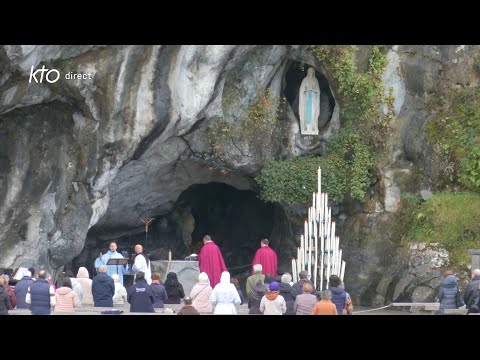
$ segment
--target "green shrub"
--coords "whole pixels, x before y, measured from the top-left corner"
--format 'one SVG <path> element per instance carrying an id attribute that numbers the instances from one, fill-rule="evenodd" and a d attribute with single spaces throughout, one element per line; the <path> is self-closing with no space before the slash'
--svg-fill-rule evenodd
<path id="1" fill-rule="evenodd" d="M 443 246 L 450 252 L 453 266 L 465 266 L 470 263 L 470 257 L 468 253 L 468 249 L 480 247 L 480 195 L 472 193 L 458 193 L 444 192 L 435 194 L 419 207 L 412 214 L 413 219 L 412 224 L 407 233 L 406 239 L 410 241 L 432 243 L 437 242 Z"/>
<path id="2" fill-rule="evenodd" d="M 311 199 L 312 193 L 317 191 L 317 170 L 319 166 L 322 170 L 322 192 L 327 192 L 331 200 L 335 202 L 341 202 L 346 196 L 363 201 L 370 182 L 370 170 L 375 164 L 370 147 L 363 143 L 361 137 L 352 131 L 344 129 L 333 139 L 327 150 L 327 155 L 323 157 L 313 156 L 307 156 L 284 160 L 268 161 L 255 179 L 260 187 L 260 196 L 264 201 L 273 202 L 283 202 L 290 205 L 307 204 Z"/>
<path id="3" fill-rule="evenodd" d="M 462 189 L 476 192 L 480 192 L 480 90 L 477 86 L 472 88 L 456 89 L 450 90 L 449 96 L 452 100 L 446 103 L 437 116 L 431 119 L 427 127 L 427 131 L 429 138 L 430 144 L 439 144 L 444 157 L 453 163 L 457 171 L 454 172 L 449 180 L 455 185 L 459 185 Z"/>

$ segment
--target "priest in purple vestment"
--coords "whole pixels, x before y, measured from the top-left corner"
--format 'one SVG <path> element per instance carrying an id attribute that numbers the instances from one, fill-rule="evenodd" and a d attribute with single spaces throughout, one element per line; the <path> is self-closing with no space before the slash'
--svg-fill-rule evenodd
<path id="1" fill-rule="evenodd" d="M 210 281 L 210 285 L 213 289 L 220 281 L 222 272 L 227 271 L 222 255 L 219 248 L 211 239 L 210 235 L 205 235 L 203 238 L 204 245 L 201 250 L 198 257 L 200 272 L 204 272 L 207 274 Z"/>
<path id="2" fill-rule="evenodd" d="M 268 246 L 269 242 L 268 239 L 262 239 L 260 243 L 261 244 L 261 248 L 257 250 L 252 263 L 253 265 L 258 264 L 262 264 L 262 274 L 269 274 L 273 276 L 277 276 L 277 256 L 274 250 Z M 255 272 L 252 266 L 252 274 L 256 273 Z"/>

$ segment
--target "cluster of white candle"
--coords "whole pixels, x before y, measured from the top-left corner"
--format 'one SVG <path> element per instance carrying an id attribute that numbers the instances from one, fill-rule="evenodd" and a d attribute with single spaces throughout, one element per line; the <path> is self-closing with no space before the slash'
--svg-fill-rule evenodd
<path id="1" fill-rule="evenodd" d="M 306 270 L 308 273 L 308 278 L 312 280 L 316 289 L 319 282 L 319 289 L 322 290 L 328 287 L 328 280 L 331 275 L 338 275 L 343 282 L 345 267 L 345 261 L 342 260 L 342 250 L 339 246 L 339 237 L 335 235 L 335 222 L 332 222 L 331 213 L 331 209 L 328 205 L 328 194 L 321 192 L 321 169 L 319 168 L 317 172 L 318 180 L 318 192 L 313 194 L 312 205 L 308 210 L 308 220 L 305 220 L 304 227 L 304 233 L 301 237 L 300 242 L 300 246 L 297 250 L 297 258 L 292 260 L 292 274 L 294 281 L 298 281 L 300 271 Z M 320 250 L 318 247 L 320 241 Z"/>

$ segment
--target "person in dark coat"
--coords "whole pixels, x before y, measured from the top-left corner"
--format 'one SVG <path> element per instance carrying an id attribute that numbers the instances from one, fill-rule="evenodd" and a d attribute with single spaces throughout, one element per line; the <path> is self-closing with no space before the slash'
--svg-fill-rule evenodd
<path id="1" fill-rule="evenodd" d="M 4 278 L 0 276 L 0 315 L 8 315 L 8 311 L 11 307 L 10 298 L 5 288 L 4 287 Z"/>
<path id="2" fill-rule="evenodd" d="M 337 309 L 338 314 L 341 315 L 343 314 L 343 310 L 345 307 L 347 298 L 345 290 L 341 287 L 341 282 L 340 278 L 336 275 L 331 275 L 329 279 L 329 286 L 328 290 L 330 290 L 332 294 L 332 298 L 331 300 L 335 305 Z"/>
<path id="3" fill-rule="evenodd" d="M 146 282 L 145 277 L 145 272 L 139 271 L 136 275 L 136 281 L 133 285 L 128 288 L 127 293 L 128 293 L 127 300 L 131 305 L 130 308 L 130 312 L 155 312 L 153 305 L 154 303 L 154 294 L 152 290 L 150 285 Z"/>
<path id="4" fill-rule="evenodd" d="M 283 296 L 285 300 L 287 307 L 287 309 L 284 315 L 295 315 L 294 309 L 294 305 L 296 296 L 296 292 L 290 284 L 291 280 L 292 282 L 292 276 L 288 273 L 286 273 L 281 276 L 281 280 L 279 294 Z"/>
<path id="5" fill-rule="evenodd" d="M 162 308 L 164 307 L 164 303 L 168 300 L 168 296 L 164 285 L 160 283 L 160 274 L 158 273 L 153 273 L 152 276 L 152 283 L 150 286 L 154 294 L 154 302 L 153 307 L 156 308 Z"/>
<path id="6" fill-rule="evenodd" d="M 17 301 L 17 309 L 30 309 L 30 305 L 26 303 L 26 297 L 28 289 L 34 281 L 31 277 L 31 273 L 29 271 L 25 273 L 25 274 L 20 281 L 19 280 L 15 286 L 14 291 Z"/>
<path id="7" fill-rule="evenodd" d="M 167 275 L 167 278 L 164 284 L 167 293 L 168 299 L 163 303 L 168 304 L 179 304 L 181 303 L 180 299 L 184 298 L 185 296 L 184 290 L 182 284 L 178 281 L 177 274 L 173 272 L 169 272 Z"/>
<path id="8" fill-rule="evenodd" d="M 244 302 L 244 296 L 242 291 L 240 287 L 238 279 L 234 278 L 231 278 L 230 282 L 234 285 L 237 290 L 238 293 L 241 301 L 240 305 L 242 305 Z"/>
<path id="9" fill-rule="evenodd" d="M 189 297 L 185 297 L 184 300 L 184 305 L 177 314 L 178 315 L 200 315 L 200 314 L 192 305 L 192 299 Z"/>
<path id="10" fill-rule="evenodd" d="M 98 274 L 94 278 L 92 282 L 92 293 L 95 307 L 113 307 L 113 297 L 115 293 L 115 288 L 114 281 L 107 273 L 107 268 L 105 265 L 101 265 L 98 270 Z"/>
<path id="11" fill-rule="evenodd" d="M 268 290 L 267 286 L 265 285 L 263 279 L 258 279 L 254 287 L 252 288 L 248 294 L 248 302 L 249 314 L 253 314 L 262 315 L 264 314 L 260 311 L 260 306 L 261 300 Z"/>
<path id="12" fill-rule="evenodd" d="M 442 282 L 440 286 L 439 295 L 440 306 L 438 314 L 444 315 L 444 309 L 457 309 L 456 298 L 458 290 L 458 285 L 456 280 L 455 275 L 448 275 Z"/>
<path id="13" fill-rule="evenodd" d="M 464 297 L 464 303 L 466 304 L 466 308 L 470 311 L 471 308 L 474 304 L 475 306 L 474 302 L 477 292 L 479 292 L 480 282 L 480 269 L 474 269 L 472 272 L 472 280 L 467 286 L 465 290 Z"/>
<path id="14" fill-rule="evenodd" d="M 32 283 L 27 291 L 26 299 L 25 300 L 27 304 L 30 304 L 31 315 L 50 315 L 52 306 L 55 306 L 56 302 L 55 293 L 54 287 L 49 284 L 47 280 L 48 275 L 46 271 L 42 269 L 38 273 L 38 279 Z"/>
<path id="15" fill-rule="evenodd" d="M 296 295 L 297 296 L 303 293 L 303 285 L 306 283 L 310 284 L 312 288 L 312 294 L 316 295 L 316 293 L 314 285 L 308 278 L 308 272 L 304 270 L 299 272 L 299 281 L 293 285 Z"/>

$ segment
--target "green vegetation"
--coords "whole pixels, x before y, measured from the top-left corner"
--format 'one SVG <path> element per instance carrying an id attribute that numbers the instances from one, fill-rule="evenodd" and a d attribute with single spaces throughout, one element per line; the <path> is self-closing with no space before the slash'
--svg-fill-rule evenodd
<path id="1" fill-rule="evenodd" d="M 408 241 L 432 243 L 438 243 L 447 249 L 450 253 L 450 259 L 453 265 L 463 267 L 470 263 L 470 258 L 468 249 L 480 247 L 480 201 L 480 195 L 472 193 L 456 193 L 445 192 L 435 194 L 424 203 L 420 205 L 415 206 L 414 211 L 410 211 L 410 219 L 406 219 L 407 223 L 399 224 L 409 229 L 405 239 Z"/>
<path id="2" fill-rule="evenodd" d="M 269 161 L 255 179 L 260 187 L 260 197 L 266 201 L 284 202 L 291 205 L 304 204 L 310 201 L 312 192 L 316 191 L 317 184 L 316 171 L 319 165 L 322 169 L 322 182 L 324 190 L 334 202 L 340 202 L 348 197 L 362 201 L 370 184 L 370 172 L 376 164 L 374 156 L 375 150 L 383 147 L 389 131 L 389 122 L 394 115 L 393 108 L 393 89 L 390 89 L 389 95 L 384 99 L 381 77 L 386 64 L 386 49 L 381 46 L 373 46 L 366 72 L 360 72 L 357 67 L 356 58 L 357 46 L 348 46 L 316 45 L 311 48 L 313 52 L 332 78 L 334 86 L 338 91 L 338 99 L 340 103 L 342 128 L 329 144 L 323 157 L 303 157 L 287 160 Z M 384 101 L 387 105 L 388 111 L 386 116 L 381 116 L 381 106 Z"/>
<path id="3" fill-rule="evenodd" d="M 291 205 L 304 204 L 311 200 L 312 193 L 317 190 L 317 168 L 322 167 L 322 191 L 329 193 L 329 198 L 335 202 L 341 202 L 346 196 L 360 200 L 364 200 L 366 190 L 370 183 L 370 175 L 369 171 L 375 164 L 371 149 L 363 143 L 361 137 L 352 131 L 342 130 L 332 141 L 327 150 L 327 155 L 323 157 L 306 156 L 286 160 L 268 161 L 256 179 L 260 187 L 260 196 L 264 201 L 275 202 L 283 202 Z"/>
<path id="4" fill-rule="evenodd" d="M 222 161 L 225 154 L 232 155 L 239 152 L 245 156 L 265 156 L 265 150 L 271 148 L 271 139 L 281 136 L 282 128 L 280 120 L 284 109 L 285 99 L 271 99 L 268 89 L 260 92 L 256 100 L 247 109 L 245 117 L 235 123 L 229 122 L 224 119 L 216 122 L 210 127 L 208 132 L 210 147 L 215 156 Z"/>
<path id="5" fill-rule="evenodd" d="M 366 73 L 357 70 L 356 57 L 357 47 L 352 45 L 314 45 L 312 50 L 318 59 L 323 64 L 337 86 L 341 111 L 342 122 L 348 126 L 354 125 L 364 137 L 367 143 L 374 148 L 380 148 L 384 146 L 385 140 L 389 132 L 389 120 L 394 116 L 389 112 L 386 117 L 380 114 L 381 106 L 384 101 L 393 103 L 392 91 L 387 99 L 383 99 L 383 86 L 381 77 L 386 65 L 386 48 L 382 46 L 373 46 Z"/>
<path id="6" fill-rule="evenodd" d="M 454 168 L 448 175 L 447 179 L 450 184 L 459 186 L 465 190 L 480 192 L 480 91 L 478 87 L 467 88 L 450 90 L 451 101 L 446 104 L 435 118 L 431 120 L 427 126 L 429 140 L 431 144 L 438 144 L 443 157 L 453 164 Z M 444 181 L 440 186 L 446 185 Z"/>

